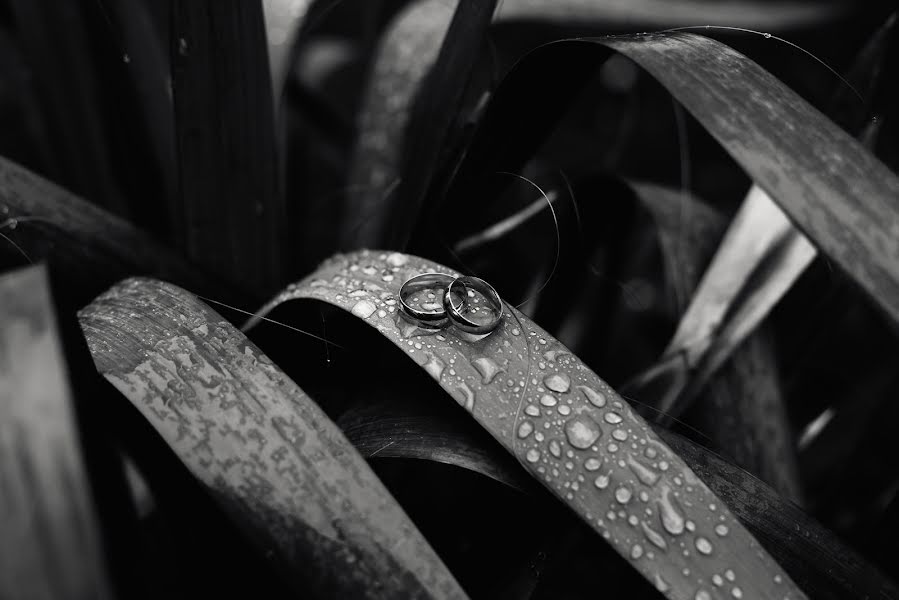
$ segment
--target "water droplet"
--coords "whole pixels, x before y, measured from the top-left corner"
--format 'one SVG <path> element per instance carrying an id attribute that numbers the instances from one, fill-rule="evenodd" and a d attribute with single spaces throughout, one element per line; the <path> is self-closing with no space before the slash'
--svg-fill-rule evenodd
<path id="1" fill-rule="evenodd" d="M 544 385 L 551 390 L 560 393 L 567 393 L 571 384 L 569 376 L 564 373 L 556 374 L 550 375 L 544 378 Z"/>
<path id="2" fill-rule="evenodd" d="M 735 598 L 742 598 L 743 594 L 741 588 L 735 586 L 731 591 L 731 595 Z"/>
<path id="3" fill-rule="evenodd" d="M 549 448 L 550 452 L 553 456 L 557 458 L 561 457 L 561 446 L 557 440 L 554 439 L 549 442 Z"/>
<path id="4" fill-rule="evenodd" d="M 536 463 L 540 458 L 540 452 L 537 450 L 532 448 L 527 451 L 526 456 L 526 460 L 530 463 Z"/>
<path id="5" fill-rule="evenodd" d="M 642 546 L 638 544 L 634 544 L 631 550 L 631 554 L 630 555 L 633 560 L 639 559 L 643 554 L 643 550 Z"/>
<path id="6" fill-rule="evenodd" d="M 578 386 L 577 390 L 581 391 L 590 403 L 599 408 L 605 407 L 606 399 L 605 395 L 587 386 Z"/>
<path id="7" fill-rule="evenodd" d="M 566 436 L 570 444 L 574 447 L 581 450 L 589 448 L 601 436 L 601 431 L 597 423 L 588 417 L 583 415 L 579 415 L 568 420 L 565 425 L 565 430 Z"/>
<path id="8" fill-rule="evenodd" d="M 783 580 L 781 576 L 781 575 L 778 574 L 774 576 L 773 581 L 778 584 L 780 584 Z"/>
<path id="9" fill-rule="evenodd" d="M 594 482 L 595 487 L 599 489 L 603 490 L 607 488 L 610 482 L 610 474 L 602 474 L 597 476 Z"/>
<path id="10" fill-rule="evenodd" d="M 644 534 L 651 543 L 657 547 L 663 550 L 667 548 L 667 544 L 663 536 L 652 528 L 646 521 L 642 521 L 641 526 Z"/>
<path id="11" fill-rule="evenodd" d="M 723 585 L 724 581 L 722 577 L 718 574 L 717 573 L 712 576 L 712 582 L 714 585 L 719 587 Z"/>
<path id="12" fill-rule="evenodd" d="M 518 328 L 513 328 L 511 331 L 512 335 L 517 336 L 519 336 L 521 332 L 520 331 Z"/>
<path id="13" fill-rule="evenodd" d="M 131 58 L 130 57 L 126 52 L 122 57 L 123 62 L 127 64 L 131 62 Z"/>
<path id="14" fill-rule="evenodd" d="M 704 555 L 708 555 L 712 553 L 713 549 L 712 544 L 705 538 L 700 536 L 695 539 L 695 546 L 698 551 Z"/>
<path id="15" fill-rule="evenodd" d="M 718 524 L 714 529 L 716 534 L 722 537 L 726 536 L 729 532 L 729 530 L 727 526 L 723 524 Z"/>
<path id="16" fill-rule="evenodd" d="M 534 428 L 532 423 L 528 421 L 524 421 L 519 425 L 517 433 L 518 437 L 523 439 L 527 437 L 532 433 Z"/>
<path id="17" fill-rule="evenodd" d="M 616 488 L 615 494 L 615 498 L 618 502 L 622 504 L 626 504 L 630 501 L 632 497 L 632 493 L 630 489 L 624 486 Z"/>
<path id="18" fill-rule="evenodd" d="M 446 365 L 442 360 L 433 354 L 429 353 L 426 354 L 427 360 L 423 367 L 435 380 L 440 381 L 441 377 Z"/>
<path id="19" fill-rule="evenodd" d="M 540 402 L 543 405 L 549 407 L 555 406 L 557 403 L 557 399 L 549 394 L 546 394 L 541 397 Z"/>
<path id="20" fill-rule="evenodd" d="M 602 461 L 594 457 L 590 457 L 584 462 L 584 466 L 587 471 L 595 471 L 599 469 L 602 465 Z"/>
<path id="21" fill-rule="evenodd" d="M 622 417 L 618 414 L 614 412 L 607 412 L 604 416 L 605 421 L 610 424 L 617 424 L 622 422 Z"/>
<path id="22" fill-rule="evenodd" d="M 671 489 L 665 485 L 662 489 L 661 497 L 658 501 L 660 519 L 665 530 L 672 535 L 678 535 L 683 533 L 685 527 L 684 518 L 676 505 L 676 501 L 671 495 Z"/>
<path id="23" fill-rule="evenodd" d="M 368 300 L 361 300 L 355 304 L 351 310 L 352 314 L 362 318 L 369 318 L 377 309 L 376 305 Z"/>
<path id="24" fill-rule="evenodd" d="M 626 441 L 628 436 L 627 432 L 622 429 L 616 429 L 612 432 L 612 436 L 615 440 L 622 441 Z"/>
<path id="25" fill-rule="evenodd" d="M 487 384 L 491 383 L 498 373 L 502 372 L 503 370 L 498 364 L 489 358 L 481 357 L 473 360 L 472 364 L 482 377 L 482 383 Z"/>
<path id="26" fill-rule="evenodd" d="M 568 405 L 562 404 L 557 409 L 560 415 L 566 416 L 570 414 L 571 413 L 571 409 Z"/>
<path id="27" fill-rule="evenodd" d="M 772 36 L 772 34 L 768 33 L 764 33 L 763 35 L 766 39 L 770 39 Z"/>
<path id="28" fill-rule="evenodd" d="M 703 589 L 699 589 L 694 596 L 694 600 L 712 600 L 712 596 L 707 591 Z"/>
<path id="29" fill-rule="evenodd" d="M 400 253 L 391 253 L 386 259 L 387 264 L 394 267 L 400 267 L 404 265 L 408 262 L 408 257 Z"/>
<path id="30" fill-rule="evenodd" d="M 470 411 L 473 410 L 474 401 L 475 401 L 474 393 L 466 383 L 462 383 L 456 386 L 456 391 L 459 392 L 457 399 L 460 405 Z"/>
<path id="31" fill-rule="evenodd" d="M 669 584 L 657 573 L 654 576 L 654 582 L 657 590 L 663 593 L 667 592 L 670 588 Z"/>
<path id="32" fill-rule="evenodd" d="M 654 448 L 650 446 L 645 449 L 644 454 L 647 458 L 652 459 L 656 457 L 657 455 L 657 450 Z"/>
<path id="33" fill-rule="evenodd" d="M 656 472 L 646 465 L 640 462 L 633 456 L 629 454 L 627 461 L 628 466 L 641 482 L 649 486 L 654 486 L 657 482 L 660 476 Z"/>
<path id="34" fill-rule="evenodd" d="M 728 568 L 725 572 L 725 578 L 732 582 L 735 581 L 735 574 L 733 570 Z"/>
<path id="35" fill-rule="evenodd" d="M 524 411 L 527 415 L 534 417 L 540 417 L 540 409 L 533 405 L 528 405 Z"/>
<path id="36" fill-rule="evenodd" d="M 694 532 L 696 528 L 695 523 L 691 520 L 686 520 L 685 525 L 686 529 L 691 532 Z"/>

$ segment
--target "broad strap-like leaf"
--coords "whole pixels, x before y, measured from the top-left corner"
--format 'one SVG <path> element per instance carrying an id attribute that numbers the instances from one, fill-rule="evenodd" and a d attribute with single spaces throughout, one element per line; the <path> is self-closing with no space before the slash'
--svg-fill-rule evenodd
<path id="1" fill-rule="evenodd" d="M 88 481 L 87 472 L 45 268 L 31 267 L 3 275 L 0 282 L 0 450 L 0 597 L 57 600 L 72 598 L 111 598 L 113 592 L 103 554 L 99 522 Z"/>
<path id="2" fill-rule="evenodd" d="M 535 477 L 600 534 L 646 578 L 673 599 L 708 598 L 715 590 L 713 577 L 728 573 L 727 592 L 738 596 L 768 598 L 805 597 L 724 504 L 619 395 L 556 340 L 517 311 L 506 306 L 497 330 L 478 340 L 450 329 L 434 333 L 406 322 L 397 312 L 397 294 L 404 280 L 421 272 L 453 272 L 445 267 L 417 257 L 396 253 L 364 251 L 330 258 L 314 274 L 276 297 L 257 314 L 259 318 L 284 301 L 301 298 L 317 299 L 345 309 L 371 325 L 423 368 Z"/>
<path id="3" fill-rule="evenodd" d="M 282 283 L 285 271 L 285 207 L 280 177 L 275 135 L 274 107 L 266 48 L 265 29 L 261 3 L 238 0 L 174 0 L 172 4 L 172 93 L 174 102 L 180 201 L 176 224 L 182 228 L 178 235 L 188 257 L 218 275 L 251 287 L 273 288 Z"/>
<path id="4" fill-rule="evenodd" d="M 150 279 L 129 279 L 112 288 L 79 313 L 81 324 L 99 372 L 130 400 L 213 496 L 265 552 L 298 591 L 313 589 L 330 597 L 364 597 L 465 598 L 464 592 L 380 481 L 327 416 L 287 377 L 233 326 L 189 293 L 174 286 Z"/>
<path id="5" fill-rule="evenodd" d="M 840 600 L 849 596 L 892 597 L 899 595 L 899 588 L 832 533 L 776 491 L 749 473 L 705 448 L 669 430 L 655 426 L 657 432 L 728 506 L 736 516 L 813 597 Z M 487 443 L 461 428 L 444 414 L 433 415 L 435 403 L 423 401 L 420 395 L 405 399 L 402 390 L 395 390 L 394 398 L 354 409 L 343 415 L 339 422 L 349 438 L 362 454 L 370 458 L 413 458 L 445 462 L 475 471 L 515 488 L 530 491 L 520 480 L 521 469 L 510 471 Z M 478 457 L 473 465 L 470 457 Z"/>
<path id="6" fill-rule="evenodd" d="M 822 2 L 795 1 L 773 4 L 751 0 L 711 3 L 700 0 L 606 0 L 602 2 L 587 0 L 503 0 L 496 21 L 516 21 L 521 20 L 557 22 L 585 28 L 602 24 L 608 27 L 617 26 L 670 27 L 712 23 L 731 26 L 770 29 L 806 27 L 830 20 L 847 11 L 847 4 L 838 1 Z"/>
<path id="7" fill-rule="evenodd" d="M 545 76 L 561 88 L 574 88 L 584 73 L 563 76 L 557 65 L 570 63 L 580 69 L 603 62 L 612 51 L 620 52 L 640 65 L 675 97 L 786 213 L 815 246 L 841 267 L 894 321 L 899 319 L 899 179 L 864 147 L 757 64 L 726 45 L 706 37 L 682 32 L 656 33 L 570 40 L 546 44 L 521 60 L 493 96 L 449 199 L 456 213 L 465 214 L 464 198 L 494 194 L 494 189 L 477 189 L 487 174 L 498 170 L 515 171 L 531 156 L 563 112 L 564 104 L 556 94 L 535 90 L 524 106 L 519 98 Z M 520 124 L 525 115 L 532 117 L 526 132 L 522 134 Z"/>

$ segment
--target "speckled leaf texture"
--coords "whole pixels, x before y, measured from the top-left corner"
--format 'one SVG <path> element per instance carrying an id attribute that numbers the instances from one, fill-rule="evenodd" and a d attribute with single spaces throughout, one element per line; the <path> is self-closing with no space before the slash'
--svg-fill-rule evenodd
<path id="1" fill-rule="evenodd" d="M 109 290 L 80 313 L 80 321 L 98 370 L 136 406 L 198 479 L 260 546 L 298 591 L 313 589 L 327 597 L 379 598 L 390 597 L 433 598 L 466 598 L 464 592 L 368 465 L 325 414 L 255 346 L 225 320 L 191 294 L 169 284 L 149 279 L 128 279 Z"/>
<path id="2" fill-rule="evenodd" d="M 424 272 L 457 273 L 431 261 L 399 253 L 363 251 L 329 258 L 315 273 L 276 297 L 257 314 L 264 315 L 282 302 L 304 298 L 322 300 L 351 312 L 384 335 L 427 372 L 494 437 L 519 460 L 526 469 L 588 523 L 658 589 L 670 598 L 704 600 L 721 597 L 774 598 L 806 598 L 803 594 L 727 508 L 616 392 L 550 335 L 507 304 L 497 329 L 485 337 L 475 338 L 450 328 L 434 332 L 408 323 L 397 311 L 397 294 L 404 280 Z"/>

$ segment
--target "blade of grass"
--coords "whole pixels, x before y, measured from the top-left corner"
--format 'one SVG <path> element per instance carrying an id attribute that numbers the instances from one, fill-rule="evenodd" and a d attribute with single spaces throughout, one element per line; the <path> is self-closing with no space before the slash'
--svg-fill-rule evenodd
<path id="1" fill-rule="evenodd" d="M 21 43 L 25 49 L 39 93 L 45 119 L 53 140 L 54 162 L 47 171 L 50 176 L 90 198 L 96 203 L 122 216 L 127 216 L 128 210 L 114 177 L 109 146 L 104 124 L 98 74 L 95 69 L 85 22 L 84 6 L 77 2 L 55 2 L 51 0 L 13 0 L 9 5 Z"/>
<path id="2" fill-rule="evenodd" d="M 394 214 L 385 208 L 400 176 L 404 137 L 409 123 L 412 104 L 428 73 L 436 61 L 452 19 L 454 4 L 438 0 L 425 0 L 411 3 L 396 16 L 386 30 L 378 47 L 364 99 L 357 120 L 358 136 L 350 165 L 346 202 L 347 228 L 342 231 L 341 246 L 349 248 L 368 245 L 382 235 L 383 223 L 378 222 L 379 216 Z"/>
<path id="3" fill-rule="evenodd" d="M 178 256 L 129 223 L 78 197 L 16 164 L 0 157 L 0 212 L 5 220 L 2 232 L 23 248 L 30 261 L 46 260 L 58 268 L 57 273 L 71 282 L 65 289 L 73 293 L 78 304 L 82 305 L 116 281 L 128 275 L 149 274 L 170 279 L 202 293 L 236 302 L 245 302 L 247 297 L 205 275 Z M 2 256 L 14 253 L 19 264 L 25 260 L 14 248 L 1 239 Z"/>
<path id="4" fill-rule="evenodd" d="M 899 593 L 896 584 L 801 509 L 781 496 L 772 487 L 720 456 L 676 433 L 656 426 L 655 430 L 662 439 L 679 453 L 719 497 L 724 498 L 737 517 L 782 565 L 788 565 L 798 583 L 815 598 L 831 598 L 835 600 L 852 596 L 891 597 Z M 403 397 L 403 391 L 397 390 L 393 399 L 352 411 L 340 420 L 348 437 L 364 456 L 413 458 L 448 462 L 444 450 L 451 449 L 450 463 L 467 469 L 467 456 L 476 455 L 483 458 L 488 469 L 501 471 L 503 467 L 497 456 L 484 442 L 462 432 L 444 417 L 427 412 L 432 405 L 417 397 L 401 404 L 395 400 Z M 531 493 L 531 487 L 514 485 L 515 479 L 497 479 Z"/>
<path id="5" fill-rule="evenodd" d="M 297 37 L 312 0 L 262 0 L 268 48 L 269 66 L 276 112 L 282 96 L 292 63 L 293 52 Z"/>
<path id="6" fill-rule="evenodd" d="M 673 598 L 695 598 L 715 573 L 733 568 L 738 582 L 731 586 L 749 597 L 805 597 L 748 532 L 695 474 L 606 383 L 548 334 L 507 304 L 498 329 L 480 340 L 449 330 L 434 335 L 406 323 L 396 313 L 396 296 L 403 281 L 416 274 L 426 272 L 454 273 L 441 265 L 410 255 L 364 251 L 332 258 L 308 278 L 278 295 L 257 313 L 250 326 L 280 303 L 301 298 L 322 300 L 348 311 L 376 329 L 425 370 L 537 479 L 602 536 L 646 578 Z"/>
<path id="7" fill-rule="evenodd" d="M 113 596 L 102 547 L 102 537 L 89 483 L 70 389 L 44 267 L 32 267 L 3 275 L 0 279 L 0 393 L 0 531 L 0 596 L 7 598 L 109 598 Z"/>
<path id="8" fill-rule="evenodd" d="M 395 21 L 382 46 L 372 77 L 372 82 L 360 119 L 360 135 L 350 179 L 347 215 L 352 215 L 351 229 L 345 233 L 343 247 L 354 248 L 375 244 L 401 246 L 407 242 L 443 153 L 472 71 L 479 56 L 497 0 L 459 0 L 450 20 L 447 4 L 440 0 L 434 0 L 413 5 Z"/>
<path id="9" fill-rule="evenodd" d="M 285 275 L 285 207 L 280 184 L 274 130 L 274 111 L 261 2 L 245 2 L 241 0 L 174 0 L 172 46 L 173 90 L 182 213 L 180 238 L 189 258 L 222 277 L 256 289 L 267 289 L 282 283 Z"/>
<path id="10" fill-rule="evenodd" d="M 721 23 L 736 26 L 770 29 L 803 28 L 829 21 L 849 11 L 850 7 L 844 2 L 836 1 L 824 2 L 780 2 L 776 6 L 750 0 L 710 4 L 701 0 L 679 0 L 672 2 L 661 0 L 615 0 L 598 3 L 587 0 L 556 0 L 552 2 L 543 2 L 539 0 L 503 0 L 497 17 L 498 21 L 534 20 L 557 22 L 576 25 L 580 28 L 595 28 L 597 24 L 612 24 L 649 27 L 668 27 L 701 23 Z"/>
<path id="11" fill-rule="evenodd" d="M 477 181 L 486 181 L 484 174 L 500 170 L 513 170 L 536 147 L 559 117 L 563 102 L 545 93 L 530 94 L 527 106 L 515 108 L 518 98 L 545 76 L 565 80 L 553 72 L 554 66 L 576 60 L 575 67 L 603 61 L 612 49 L 623 53 L 643 67 L 671 93 L 778 204 L 801 231 L 867 293 L 880 308 L 895 321 L 899 319 L 899 218 L 894 199 L 899 196 L 899 179 L 855 140 L 749 59 L 717 41 L 697 35 L 669 32 L 556 42 L 542 47 L 525 57 L 495 93 L 450 198 L 456 210 L 464 213 L 467 198 L 494 193 L 492 189 L 478 189 Z M 527 132 L 520 132 L 522 118 L 531 118 Z"/>
<path id="12" fill-rule="evenodd" d="M 332 597 L 364 597 L 465 598 L 464 593 L 396 502 L 325 414 L 245 337 L 190 293 L 156 280 L 129 279 L 107 291 L 78 315 L 99 372 L 131 401 L 221 505 L 271 558 L 299 592 L 312 590 Z"/>

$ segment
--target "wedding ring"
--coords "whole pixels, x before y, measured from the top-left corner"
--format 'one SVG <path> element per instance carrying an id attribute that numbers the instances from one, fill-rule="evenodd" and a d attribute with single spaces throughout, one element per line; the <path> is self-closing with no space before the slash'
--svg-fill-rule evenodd
<path id="1" fill-rule="evenodd" d="M 401 287 L 399 297 L 400 311 L 410 321 L 423 328 L 430 329 L 440 329 L 448 325 L 448 317 L 446 309 L 442 306 L 435 310 L 422 310 L 414 308 L 407 303 L 407 299 L 411 297 L 414 293 L 422 290 L 435 288 L 444 289 L 450 287 L 454 281 L 454 277 L 441 273 L 426 273 L 409 278 Z"/>
<path id="2" fill-rule="evenodd" d="M 444 296 L 444 307 L 450 321 L 461 330 L 471 334 L 480 335 L 486 334 L 496 329 L 502 318 L 503 304 L 496 290 L 487 282 L 479 278 L 471 276 L 464 276 L 451 280 L 447 286 Z M 480 292 L 488 302 L 493 315 L 489 321 L 481 323 L 472 320 L 465 316 L 462 311 L 466 305 L 471 306 L 468 294 L 469 289 Z M 465 291 L 461 294 L 462 302 L 457 305 L 453 300 L 453 287 L 461 284 Z"/>

